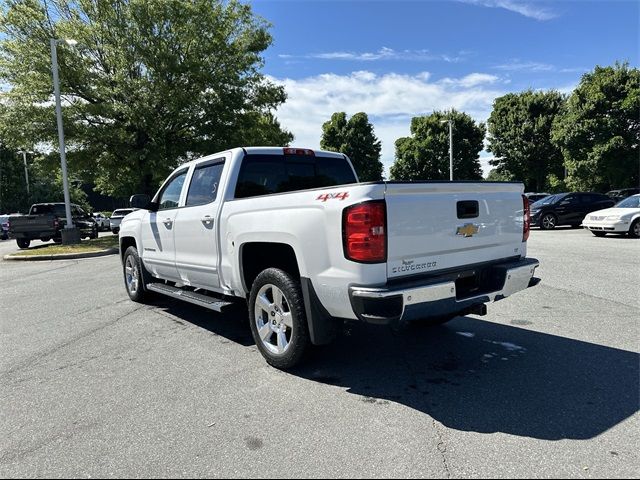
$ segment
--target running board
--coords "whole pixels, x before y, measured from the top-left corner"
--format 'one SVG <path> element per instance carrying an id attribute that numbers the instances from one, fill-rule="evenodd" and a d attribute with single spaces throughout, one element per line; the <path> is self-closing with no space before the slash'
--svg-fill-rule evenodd
<path id="1" fill-rule="evenodd" d="M 228 310 L 235 305 L 235 302 L 224 300 L 217 298 L 186 290 L 162 283 L 151 283 L 146 285 L 147 289 L 158 293 L 182 300 L 211 310 L 222 313 Z"/>

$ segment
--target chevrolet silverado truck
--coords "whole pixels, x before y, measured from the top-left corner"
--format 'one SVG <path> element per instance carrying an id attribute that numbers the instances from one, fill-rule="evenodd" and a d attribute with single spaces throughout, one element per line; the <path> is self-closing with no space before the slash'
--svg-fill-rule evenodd
<path id="1" fill-rule="evenodd" d="M 52 240 L 57 243 L 62 242 L 62 232 L 66 224 L 65 203 L 41 203 L 32 205 L 28 215 L 13 216 L 9 218 L 9 236 L 15 239 L 20 249 L 28 249 L 31 241 L 38 239 L 46 242 Z M 80 230 L 81 236 L 87 238 L 98 238 L 98 229 L 96 223 L 91 216 L 84 212 L 82 208 L 75 204 L 71 204 L 72 220 L 76 228 Z"/>
<path id="2" fill-rule="evenodd" d="M 391 325 L 415 321 L 437 324 L 465 314 L 485 315 L 487 303 L 503 299 L 540 281 L 533 276 L 539 261 L 526 257 L 530 224 L 528 202 L 519 183 L 430 181 L 422 182 L 359 182 L 349 159 L 340 153 L 297 148 L 251 147 L 220 152 L 179 166 L 167 179 L 152 200 L 146 195 L 133 195 L 131 205 L 140 209 L 126 216 L 120 225 L 119 240 L 125 288 L 132 301 L 144 302 L 150 294 L 159 293 L 221 312 L 240 299 L 247 302 L 251 332 L 259 350 L 270 365 L 284 370 L 297 365 L 310 345 L 329 344 L 345 320 Z"/>

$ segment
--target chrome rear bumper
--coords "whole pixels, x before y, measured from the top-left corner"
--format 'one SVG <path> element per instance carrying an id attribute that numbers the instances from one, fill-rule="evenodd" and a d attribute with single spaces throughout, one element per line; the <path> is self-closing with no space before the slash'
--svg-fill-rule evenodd
<path id="1" fill-rule="evenodd" d="M 401 321 L 409 321 L 422 318 L 481 312 L 479 307 L 487 303 L 500 300 L 526 288 L 536 285 L 540 280 L 533 277 L 535 270 L 539 265 L 538 259 L 526 258 L 516 261 L 492 264 L 426 279 L 416 285 L 414 281 L 403 284 L 375 288 L 352 286 L 349 291 L 352 306 L 357 317 L 369 323 L 386 324 Z"/>

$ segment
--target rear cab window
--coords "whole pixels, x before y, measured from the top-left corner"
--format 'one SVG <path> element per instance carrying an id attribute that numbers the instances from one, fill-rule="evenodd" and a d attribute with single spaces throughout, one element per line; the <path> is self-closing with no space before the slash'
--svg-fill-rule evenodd
<path id="1" fill-rule="evenodd" d="M 302 155 L 248 154 L 243 159 L 235 192 L 235 198 L 247 198 L 257 196 L 357 183 L 356 177 L 346 158 Z"/>

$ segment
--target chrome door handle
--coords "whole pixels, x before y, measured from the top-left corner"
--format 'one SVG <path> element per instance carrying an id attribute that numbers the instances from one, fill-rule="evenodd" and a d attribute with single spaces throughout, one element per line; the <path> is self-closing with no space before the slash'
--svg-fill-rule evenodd
<path id="1" fill-rule="evenodd" d="M 169 227 L 173 224 L 173 220 L 171 218 L 167 218 L 162 222 L 166 225 L 165 226 Z"/>
<path id="2" fill-rule="evenodd" d="M 209 225 L 213 223 L 214 219 L 214 218 L 209 215 L 205 215 L 207 216 L 202 217 L 201 221 L 206 225 Z"/>

